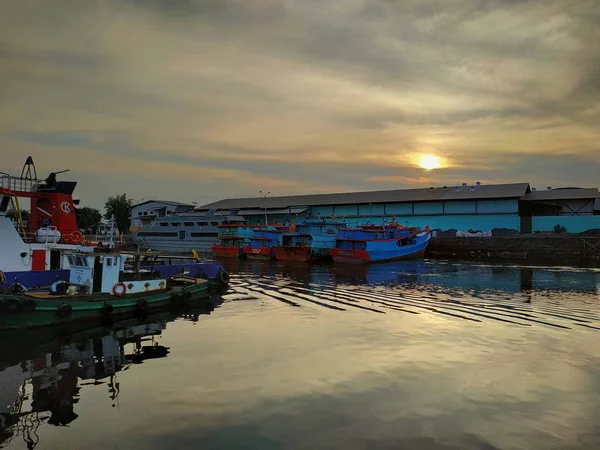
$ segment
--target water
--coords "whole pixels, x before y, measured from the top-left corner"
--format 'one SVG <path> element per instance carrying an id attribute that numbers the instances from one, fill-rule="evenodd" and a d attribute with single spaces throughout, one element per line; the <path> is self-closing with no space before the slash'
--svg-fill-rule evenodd
<path id="1" fill-rule="evenodd" d="M 232 290 L 222 299 L 215 299 L 215 310 L 197 310 L 187 317 L 155 316 L 146 325 L 131 321 L 111 330 L 99 329 L 71 336 L 28 333 L 17 346 L 3 337 L 0 360 L 0 448 L 162 449 L 185 448 L 236 449 L 417 449 L 421 450 L 486 449 L 600 449 L 600 304 L 600 269 L 524 267 L 446 262 L 411 261 L 364 267 L 284 265 L 238 260 L 224 262 L 232 274 Z"/>

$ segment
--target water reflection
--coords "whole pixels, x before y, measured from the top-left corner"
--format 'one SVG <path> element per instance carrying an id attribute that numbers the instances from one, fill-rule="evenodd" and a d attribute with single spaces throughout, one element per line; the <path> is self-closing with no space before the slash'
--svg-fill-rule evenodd
<path id="1" fill-rule="evenodd" d="M 574 327 L 600 328 L 600 318 L 597 310 L 587 308 L 590 297 L 598 295 L 600 283 L 600 270 L 591 269 L 490 265 L 476 263 L 420 260 L 391 262 L 373 265 L 287 265 L 277 262 L 235 260 L 228 269 L 239 274 L 234 281 L 234 289 L 241 293 L 256 294 L 296 307 L 315 305 L 341 311 L 357 309 L 380 313 L 402 312 L 412 314 L 429 313 L 440 314 L 471 321 L 493 320 L 523 326 L 542 325 L 566 329 Z"/>
<path id="2" fill-rule="evenodd" d="M 99 328 L 76 331 L 54 328 L 23 332 L 5 332 L 0 337 L 0 342 L 5 343 L 0 352 L 0 449 L 17 440 L 22 440 L 28 449 L 33 449 L 39 442 L 39 428 L 44 424 L 60 427 L 68 426 L 79 417 L 74 408 L 78 402 L 81 388 L 85 386 L 105 386 L 106 396 L 112 407 L 117 407 L 121 390 L 118 374 L 151 359 L 166 358 L 171 350 L 156 340 L 166 328 L 168 323 L 178 319 L 197 323 L 200 316 L 211 312 L 214 308 L 214 303 L 211 307 L 205 305 L 178 315 L 168 312 L 152 315 L 143 319 L 131 319 L 113 324 L 110 328 Z"/>
<path id="3" fill-rule="evenodd" d="M 112 328 L 58 333 L 48 331 L 0 337 L 0 359 L 0 447 L 27 448 L 87 448 L 168 449 L 172 448 L 349 449 L 470 450 L 493 449 L 528 450 L 600 448 L 600 431 L 596 419 L 600 410 L 600 353 L 595 345 L 600 327 L 599 270 L 475 264 L 460 262 L 407 261 L 369 266 L 335 266 L 228 260 L 222 262 L 232 274 L 231 288 L 216 312 L 206 317 L 201 310 L 185 317 L 159 316 L 143 322 L 119 323 Z"/>

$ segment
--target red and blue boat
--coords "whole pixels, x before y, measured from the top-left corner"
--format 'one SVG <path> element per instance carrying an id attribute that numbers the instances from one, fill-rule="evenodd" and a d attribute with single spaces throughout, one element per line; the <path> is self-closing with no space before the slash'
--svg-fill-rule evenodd
<path id="1" fill-rule="evenodd" d="M 330 255 L 335 263 L 354 263 L 361 264 L 423 257 L 432 236 L 427 227 L 423 230 L 413 227 L 408 228 L 394 223 L 381 226 L 366 226 L 342 230 L 336 240 L 335 247 L 330 250 Z"/>
<path id="2" fill-rule="evenodd" d="M 220 257 L 234 257 L 236 258 L 244 256 L 243 247 L 250 243 L 249 238 L 255 234 L 252 226 L 247 224 L 239 224 L 231 223 L 218 225 L 218 238 L 220 242 L 212 246 L 211 249 L 213 255 Z"/>
<path id="3" fill-rule="evenodd" d="M 254 231 L 254 235 L 249 238 L 250 242 L 249 244 L 243 247 L 243 252 L 248 259 L 275 259 L 274 247 L 275 247 L 281 244 L 282 233 L 289 230 L 289 226 L 279 226 L 275 225 L 274 229 L 256 228 Z"/>
<path id="4" fill-rule="evenodd" d="M 280 261 L 291 261 L 306 262 L 330 259 L 330 250 L 336 245 L 336 238 L 341 230 L 346 228 L 346 222 L 307 221 L 301 224 L 289 226 L 289 231 L 282 234 L 281 244 L 274 247 L 273 249 L 276 259 Z"/>

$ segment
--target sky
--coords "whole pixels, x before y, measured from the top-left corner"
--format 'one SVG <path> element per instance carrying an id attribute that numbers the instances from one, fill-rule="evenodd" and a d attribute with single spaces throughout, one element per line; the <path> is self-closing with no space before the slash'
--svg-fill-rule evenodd
<path id="1" fill-rule="evenodd" d="M 298 194 L 423 187 L 468 183 L 530 182 L 534 186 L 599 186 L 600 159 L 600 3 L 596 0 L 400 0 L 0 0 L 0 171 L 19 173 L 27 156 L 32 155 L 40 175 L 70 168 L 60 179 L 76 179 L 82 205 L 102 207 L 107 196 L 123 193 L 137 201 L 155 198 L 204 204 L 227 197 Z M 423 157 L 436 158 L 440 167 L 429 171 L 418 165 Z"/>

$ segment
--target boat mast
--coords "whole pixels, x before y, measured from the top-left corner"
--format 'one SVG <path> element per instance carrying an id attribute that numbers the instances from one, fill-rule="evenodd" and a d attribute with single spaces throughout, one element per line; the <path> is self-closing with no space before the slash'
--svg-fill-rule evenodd
<path id="1" fill-rule="evenodd" d="M 116 222 L 114 214 L 113 214 L 109 220 L 108 224 L 110 228 L 109 229 L 109 238 L 108 247 L 113 249 L 114 245 L 114 240 L 115 222 Z"/>

